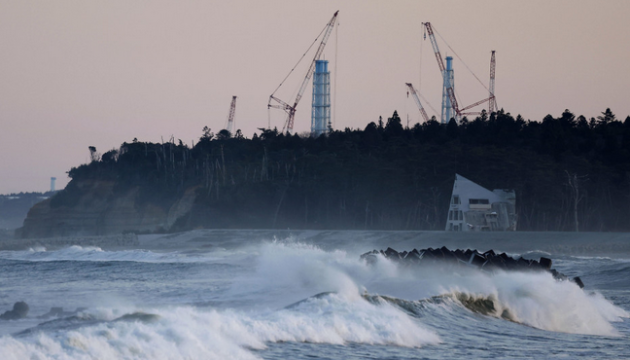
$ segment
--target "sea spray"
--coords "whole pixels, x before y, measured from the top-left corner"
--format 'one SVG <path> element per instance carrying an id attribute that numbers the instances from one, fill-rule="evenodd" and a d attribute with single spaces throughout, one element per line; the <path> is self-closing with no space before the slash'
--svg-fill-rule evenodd
<path id="1" fill-rule="evenodd" d="M 248 312 L 229 310 L 201 309 L 185 306 L 146 310 L 151 313 L 135 312 L 118 317 L 117 311 L 100 310 L 85 318 L 86 326 L 77 326 L 76 320 L 70 327 L 68 322 L 57 322 L 58 328 L 48 328 L 44 331 L 27 332 L 28 336 L 8 337 L 0 338 L 0 347 L 7 356 L 2 359 L 19 359 L 37 357 L 41 359 L 109 358 L 172 359 L 203 358 L 218 359 L 226 358 L 241 359 L 258 358 L 251 349 L 265 349 L 268 342 L 300 342 L 334 344 L 338 345 L 352 343 L 417 347 L 439 343 L 440 339 L 435 333 L 426 329 L 403 312 L 389 304 L 375 305 L 359 297 L 350 297 L 333 293 L 306 299 L 295 306 L 274 311 Z M 100 317 L 99 323 L 93 323 Z"/>

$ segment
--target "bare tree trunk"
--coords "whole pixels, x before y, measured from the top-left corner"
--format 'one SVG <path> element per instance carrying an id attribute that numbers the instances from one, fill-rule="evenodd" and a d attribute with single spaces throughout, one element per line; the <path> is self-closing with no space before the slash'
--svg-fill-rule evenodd
<path id="1" fill-rule="evenodd" d="M 287 183 L 282 193 L 275 211 L 274 218 L 272 226 L 274 229 L 276 226 L 276 225 L 278 214 L 284 199 L 289 186 L 289 184 Z"/>

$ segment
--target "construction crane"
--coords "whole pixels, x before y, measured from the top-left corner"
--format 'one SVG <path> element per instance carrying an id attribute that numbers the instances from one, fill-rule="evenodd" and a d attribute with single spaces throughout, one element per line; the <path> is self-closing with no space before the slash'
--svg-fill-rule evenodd
<path id="1" fill-rule="evenodd" d="M 450 81 L 447 83 L 446 90 L 451 106 L 455 113 L 457 119 L 464 115 L 477 115 L 481 112 L 464 112 L 467 110 L 484 103 L 489 102 L 489 112 L 492 112 L 495 107 L 496 109 L 496 101 L 494 93 L 495 65 L 495 52 L 493 49 L 491 60 L 489 97 L 479 101 L 460 109 L 454 93 L 453 85 Z M 441 55 L 434 33 L 432 26 L 429 22 L 423 23 L 432 45 L 441 74 L 445 80 L 447 76 L 447 70 Z"/>
<path id="2" fill-rule="evenodd" d="M 486 102 L 489 104 L 488 109 L 489 114 L 495 111 L 498 111 L 496 104 L 496 101 L 494 93 L 495 71 L 495 63 L 496 65 L 495 56 L 495 52 L 496 51 L 492 50 L 490 69 L 489 97 L 485 99 L 476 102 L 459 110 L 461 115 L 477 115 L 481 112 L 464 112 L 464 111 Z"/>
<path id="3" fill-rule="evenodd" d="M 424 25 L 429 36 L 438 65 L 443 78 L 443 79 L 447 79 L 447 73 L 445 64 L 440 52 L 439 47 L 436 40 L 433 29 L 430 22 L 426 22 L 422 24 Z M 460 117 L 460 112 L 453 88 L 453 85 L 449 80 L 446 87 L 446 91 L 452 108 L 455 112 L 457 117 Z"/>
<path id="4" fill-rule="evenodd" d="M 295 99 L 292 105 L 276 97 L 275 94 L 284 82 L 284 80 L 269 97 L 268 109 L 273 108 L 277 108 L 285 111 L 288 115 L 284 126 L 282 132 L 288 131 L 289 132 L 293 131 L 294 120 L 296 108 L 302 97 L 307 85 L 313 74 L 315 68 L 316 62 L 322 54 L 327 41 L 333 30 L 339 11 L 336 11 L 323 30 L 323 36 L 318 48 L 303 81 Z M 289 76 L 293 71 L 295 67 L 289 72 Z M 278 104 L 271 104 L 275 101 Z M 300 60 L 306 55 L 306 52 Z"/>
<path id="5" fill-rule="evenodd" d="M 406 83 L 406 84 L 416 103 L 423 118 L 424 118 L 425 122 L 429 122 L 429 118 L 423 106 L 422 105 L 418 95 L 415 89 L 411 83 Z"/>
<path id="6" fill-rule="evenodd" d="M 495 94 L 495 67 L 496 63 L 495 58 L 495 50 L 492 50 L 491 54 L 490 72 L 489 95 L 489 103 L 488 112 L 491 113 L 498 110 L 496 103 Z"/>
<path id="7" fill-rule="evenodd" d="M 226 129 L 231 133 L 232 133 L 235 113 L 235 109 L 237 96 L 233 96 L 231 102 L 230 109 L 227 121 Z"/>

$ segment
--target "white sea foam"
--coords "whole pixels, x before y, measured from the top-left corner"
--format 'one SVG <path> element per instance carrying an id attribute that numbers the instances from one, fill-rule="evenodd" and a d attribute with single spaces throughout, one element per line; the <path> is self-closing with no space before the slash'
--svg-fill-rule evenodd
<path id="1" fill-rule="evenodd" d="M 440 342 L 439 336 L 395 306 L 386 303 L 372 304 L 360 296 L 362 289 L 355 279 L 373 276 L 375 272 L 363 262 L 341 251 L 327 252 L 313 246 L 297 243 L 270 242 L 256 248 L 257 261 L 251 264 L 251 272 L 235 278 L 228 299 L 222 299 L 224 303 L 237 302 L 244 303 L 243 308 L 200 309 L 187 306 L 140 310 L 160 315 L 160 320 L 154 323 L 134 323 L 111 321 L 120 315 L 120 310 L 104 309 L 89 310 L 94 317 L 108 322 L 69 330 L 49 331 L 32 337 L 16 338 L 5 337 L 0 339 L 0 349 L 7 359 L 37 358 L 41 359 L 114 358 L 159 359 L 187 359 L 194 358 L 223 359 L 247 359 L 258 358 L 256 349 L 264 349 L 269 342 L 301 342 L 335 344 L 354 343 L 419 347 Z M 378 265 L 378 269 L 389 276 L 396 276 L 396 266 L 386 262 Z M 101 249 L 88 249 L 95 254 L 101 253 Z M 87 251 L 84 249 L 71 249 L 67 251 Z M 311 296 L 323 292 L 332 292 L 317 296 Z M 126 308 L 126 312 L 138 310 Z"/>
<path id="2" fill-rule="evenodd" d="M 357 296 L 349 298 L 340 294 L 329 294 L 308 299 L 290 308 L 255 313 L 230 310 L 209 310 L 205 311 L 190 307 L 176 307 L 151 311 L 160 316 L 160 320 L 152 323 L 112 321 L 70 330 L 63 330 L 52 333 L 40 333 L 32 337 L 13 338 L 6 336 L 0 339 L 0 349 L 4 359 L 93 359 L 97 358 L 138 359 L 251 359 L 258 358 L 254 350 L 265 349 L 268 342 L 301 342 L 335 344 L 357 343 L 417 347 L 440 342 L 439 337 L 431 331 L 425 329 L 401 311 L 388 304 L 374 305 Z M 110 312 L 102 310 L 93 316 L 111 320 L 115 316 Z"/>
<path id="3" fill-rule="evenodd" d="M 271 242 L 261 247 L 255 274 L 247 274 L 246 278 L 236 281 L 233 296 L 256 298 L 267 306 L 280 306 L 283 301 L 296 301 L 310 294 L 331 291 L 352 296 L 364 291 L 392 296 L 407 300 L 418 300 L 437 295 L 459 292 L 495 298 L 498 316 L 506 308 L 516 321 L 540 329 L 559 332 L 610 336 L 617 336 L 618 332 L 611 323 L 629 316 L 628 312 L 616 306 L 599 294 L 586 292 L 570 281 L 557 281 L 548 273 L 499 272 L 491 274 L 471 268 L 454 268 L 450 271 L 432 268 L 401 268 L 396 264 L 381 257 L 373 266 L 369 266 L 354 255 L 350 256 L 342 251 L 326 252 L 314 246 L 289 242 Z"/>
<path id="4" fill-rule="evenodd" d="M 143 359 L 259 359 L 258 351 L 272 342 L 301 342 L 335 344 L 353 343 L 420 347 L 441 342 L 440 337 L 418 318 L 410 315 L 389 302 L 371 303 L 359 295 L 364 291 L 410 300 L 426 299 L 436 295 L 459 292 L 496 300 L 497 317 L 504 310 L 509 311 L 514 320 L 533 327 L 551 331 L 614 336 L 618 334 L 612 323 L 629 315 L 599 294 L 586 293 L 571 282 L 557 282 L 548 273 L 527 273 L 505 272 L 489 274 L 471 269 L 454 269 L 450 272 L 428 268 L 404 268 L 382 258 L 371 266 L 354 255 L 341 251 L 324 251 L 316 246 L 295 242 L 274 241 L 247 249 L 255 255 L 246 272 L 236 274 L 230 279 L 231 289 L 220 295 L 221 308 L 207 309 L 175 305 L 165 308 L 126 308 L 123 312 L 142 311 L 158 314 L 161 319 L 149 323 L 113 321 L 122 314 L 119 305 L 89 311 L 96 318 L 107 322 L 13 338 L 8 336 L 0 338 L 0 352 L 4 359 L 89 359 L 102 358 Z M 66 253 L 50 252 L 75 257 L 103 258 L 110 255 L 98 248 L 67 248 Z M 131 252 L 127 254 L 115 252 L 116 258 L 133 257 L 160 257 L 160 253 Z M 320 296 L 312 295 L 331 292 Z"/>
<path id="5" fill-rule="evenodd" d="M 611 323 L 629 317 L 628 312 L 614 305 L 600 294 L 593 292 L 586 292 L 570 281 L 557 281 L 548 273 L 501 272 L 489 274 L 471 270 L 464 274 L 431 273 L 428 280 L 422 280 L 424 291 L 435 292 L 439 294 L 448 294 L 463 293 L 477 298 L 492 299 L 496 310 L 495 315 L 499 318 L 506 310 L 514 321 L 544 330 L 569 333 L 609 336 L 619 336 L 618 332 Z M 410 291 L 404 289 L 399 296 L 407 297 Z"/>
<path id="6" fill-rule="evenodd" d="M 500 272 L 487 278 L 487 283 L 480 286 L 474 285 L 469 287 L 471 292 L 485 295 L 489 295 L 496 299 L 497 314 L 501 314 L 504 310 L 508 310 L 514 320 L 540 329 L 552 331 L 594 335 L 615 336 L 620 335 L 611 323 L 629 315 L 626 311 L 614 305 L 597 293 L 588 293 L 579 288 L 576 284 L 568 281 L 556 281 L 548 273 L 536 273 Z"/>

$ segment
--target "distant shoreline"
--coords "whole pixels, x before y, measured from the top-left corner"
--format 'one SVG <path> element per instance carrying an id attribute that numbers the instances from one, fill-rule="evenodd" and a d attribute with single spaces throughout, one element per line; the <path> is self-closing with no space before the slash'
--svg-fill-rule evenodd
<path id="1" fill-rule="evenodd" d="M 125 249 L 137 247 L 139 244 L 137 234 L 118 234 L 120 235 L 96 236 L 82 236 L 41 238 L 23 239 L 10 239 L 0 240 L 0 251 L 13 250 L 27 250 L 30 248 L 34 249 L 39 247 L 43 247 L 49 250 L 67 247 L 75 245 L 84 246 L 93 246 L 110 249 Z"/>
<path id="2" fill-rule="evenodd" d="M 91 246 L 110 251 L 140 249 L 155 251 L 178 251 L 195 250 L 206 251 L 234 249 L 249 244 L 256 245 L 264 242 L 277 241 L 298 242 L 315 245 L 326 251 L 335 249 L 343 240 L 345 249 L 351 252 L 362 253 L 376 249 L 391 247 L 398 251 L 409 251 L 415 248 L 437 248 L 445 246 L 451 249 L 469 249 L 504 251 L 510 253 L 522 254 L 531 251 L 580 256 L 595 256 L 624 257 L 630 254 L 630 233 L 558 232 L 486 232 L 464 233 L 438 231 L 336 230 L 316 230 L 224 229 L 201 229 L 177 233 L 137 235 L 133 233 L 103 236 L 83 236 L 25 239 L 0 240 L 0 251 L 36 249 L 41 246 L 47 250 L 54 250 L 75 245 L 84 247 Z"/>

